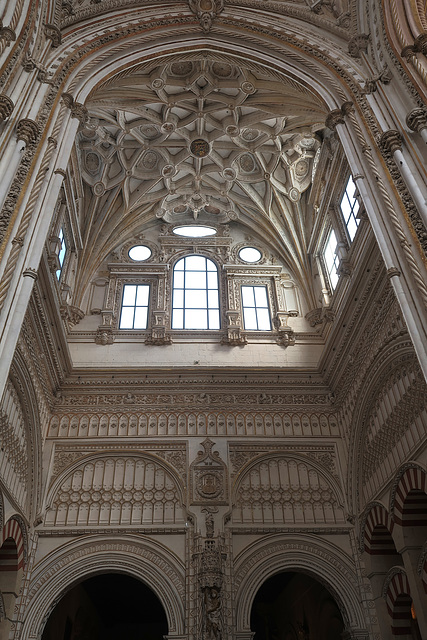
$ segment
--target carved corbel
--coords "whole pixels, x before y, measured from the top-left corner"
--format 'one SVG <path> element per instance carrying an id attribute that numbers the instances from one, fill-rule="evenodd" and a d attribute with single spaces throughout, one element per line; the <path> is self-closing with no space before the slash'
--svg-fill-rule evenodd
<path id="1" fill-rule="evenodd" d="M 149 345 L 158 346 L 163 346 L 172 344 L 172 339 L 170 335 L 166 332 L 166 328 L 161 326 L 154 326 L 151 331 L 151 335 L 145 340 L 145 344 Z"/>
<path id="2" fill-rule="evenodd" d="M 95 338 L 95 343 L 103 346 L 110 345 L 114 343 L 114 337 L 112 328 L 109 327 L 102 326 L 98 328 Z"/>
<path id="3" fill-rule="evenodd" d="M 407 115 L 406 119 L 406 123 L 409 129 L 412 131 L 419 133 L 424 129 L 427 128 L 427 113 L 423 108 L 418 108 L 413 110 Z"/>
<path id="4" fill-rule="evenodd" d="M 5 121 L 11 115 L 15 105 L 11 99 L 5 94 L 0 94 L 0 122 Z"/>
<path id="5" fill-rule="evenodd" d="M 198 18 L 202 27 L 205 32 L 210 32 L 214 18 L 224 9 L 224 0 L 189 0 L 189 8 Z"/>
<path id="6" fill-rule="evenodd" d="M 89 120 L 89 116 L 87 108 L 82 104 L 74 101 L 74 99 L 69 93 L 65 93 L 61 96 L 66 106 L 70 109 L 72 117 L 78 119 L 81 125 L 85 125 Z"/>
<path id="7" fill-rule="evenodd" d="M 369 35 L 365 34 L 359 34 L 352 37 L 349 42 L 348 47 L 349 54 L 353 57 L 357 58 L 361 58 L 361 53 L 367 51 L 369 40 Z"/>
<path id="8" fill-rule="evenodd" d="M 277 338 L 277 343 L 281 346 L 286 347 L 295 345 L 295 333 L 289 326 L 285 329 L 280 329 L 279 334 Z"/>
<path id="9" fill-rule="evenodd" d="M 232 346 L 243 346 L 247 344 L 247 338 L 243 333 L 241 327 L 228 327 L 226 334 L 221 339 L 221 344 Z"/>
<path id="10" fill-rule="evenodd" d="M 342 260 L 337 270 L 338 275 L 340 276 L 351 277 L 352 273 L 353 273 L 353 267 L 349 261 L 343 260 Z"/>
<path id="11" fill-rule="evenodd" d="M 345 122 L 344 118 L 353 110 L 353 103 L 349 101 L 344 102 L 340 108 L 330 111 L 326 118 L 325 122 L 325 126 L 330 129 L 334 131 L 338 124 L 344 124 Z"/>
<path id="12" fill-rule="evenodd" d="M 61 43 L 61 33 L 59 28 L 54 25 L 50 24 L 44 24 L 44 31 L 46 38 L 51 40 L 52 46 L 54 48 L 58 47 Z"/>
<path id="13" fill-rule="evenodd" d="M 60 308 L 60 312 L 61 316 L 69 325 L 74 326 L 78 324 L 84 317 L 84 312 L 77 307 L 69 304 L 63 304 Z"/>
<path id="14" fill-rule="evenodd" d="M 27 145 L 35 143 L 40 134 L 40 128 L 38 124 L 34 121 L 30 119 L 26 118 L 21 120 L 17 123 L 16 130 L 17 139 L 23 141 Z"/>
<path id="15" fill-rule="evenodd" d="M 369 94 L 374 93 L 377 89 L 377 83 L 380 82 L 383 84 L 387 85 L 391 82 L 392 78 L 390 71 L 387 66 L 385 66 L 378 75 L 370 78 L 365 82 L 364 91 L 365 94 Z"/>
<path id="16" fill-rule="evenodd" d="M 309 323 L 312 328 L 316 327 L 316 326 L 325 324 L 333 321 L 335 317 L 335 313 L 327 307 L 320 307 L 314 309 L 307 313 L 305 317 Z"/>

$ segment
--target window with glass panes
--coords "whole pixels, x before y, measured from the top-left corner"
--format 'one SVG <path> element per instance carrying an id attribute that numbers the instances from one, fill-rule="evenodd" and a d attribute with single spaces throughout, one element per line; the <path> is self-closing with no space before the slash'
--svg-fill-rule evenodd
<path id="1" fill-rule="evenodd" d="M 327 242 L 324 251 L 323 255 L 327 270 L 328 277 L 331 285 L 332 289 L 335 289 L 339 277 L 337 273 L 337 269 L 339 265 L 339 259 L 336 253 L 337 246 L 337 242 L 335 233 L 333 229 L 332 229 L 329 234 Z"/>
<path id="2" fill-rule="evenodd" d="M 266 331 L 271 330 L 270 312 L 268 303 L 267 290 L 267 286 L 251 285 L 246 285 L 241 287 L 244 325 L 245 330 Z"/>
<path id="3" fill-rule="evenodd" d="M 123 290 L 123 294 L 121 312 L 119 326 L 120 329 L 138 329 L 142 330 L 147 328 L 150 286 L 145 284 L 134 285 L 132 284 L 125 284 Z"/>
<path id="4" fill-rule="evenodd" d="M 218 270 L 214 262 L 206 257 L 198 255 L 191 255 L 183 258 L 176 263 L 173 272 L 172 317 L 172 329 L 199 329 L 216 330 L 220 328 L 219 298 Z"/>
<path id="5" fill-rule="evenodd" d="M 60 240 L 60 250 L 58 256 L 60 267 L 56 272 L 56 276 L 59 281 L 61 276 L 63 266 L 65 259 L 67 249 L 64 234 L 62 227 L 61 229 L 58 236 Z"/>
<path id="6" fill-rule="evenodd" d="M 351 176 L 350 176 L 345 189 L 340 205 L 341 212 L 351 241 L 353 241 L 360 221 L 356 218 L 359 208 L 359 203 L 355 197 L 356 187 Z"/>

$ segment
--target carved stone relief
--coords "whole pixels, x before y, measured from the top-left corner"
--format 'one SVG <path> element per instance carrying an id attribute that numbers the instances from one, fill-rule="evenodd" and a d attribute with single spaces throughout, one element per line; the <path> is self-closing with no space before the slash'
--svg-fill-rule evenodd
<path id="1" fill-rule="evenodd" d="M 305 524 L 336 524 L 345 522 L 342 500 L 326 475 L 321 474 L 318 469 L 309 463 L 297 458 L 279 456 L 272 458 L 267 458 L 250 466 L 239 480 L 235 492 L 233 522 L 245 524 L 274 524 L 282 523 Z"/>
<path id="2" fill-rule="evenodd" d="M 228 474 L 226 465 L 221 459 L 218 452 L 212 451 L 214 444 L 210 439 L 206 439 L 202 444 L 203 450 L 198 452 L 196 460 L 191 464 L 190 471 L 190 487 L 191 503 L 200 505 L 205 504 L 227 504 L 228 498 Z"/>
<path id="3" fill-rule="evenodd" d="M 0 477 L 17 502 L 23 509 L 26 505 L 29 462 L 28 451 L 27 428 L 22 407 L 17 393 L 10 380 L 7 385 L 0 410 L 0 438 L 1 444 L 0 467 Z"/>
<path id="4" fill-rule="evenodd" d="M 182 506 L 182 487 L 177 486 L 176 479 L 158 462 L 153 459 L 131 456 L 114 456 L 92 459 L 79 465 L 56 486 L 50 500 L 50 505 L 45 518 L 45 525 L 59 527 L 75 526 L 142 525 L 169 525 L 184 522 Z"/>

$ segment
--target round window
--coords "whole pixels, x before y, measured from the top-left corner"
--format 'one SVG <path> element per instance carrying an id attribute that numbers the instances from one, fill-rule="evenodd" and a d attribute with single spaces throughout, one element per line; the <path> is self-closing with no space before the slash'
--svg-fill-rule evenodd
<path id="1" fill-rule="evenodd" d="M 150 257 L 152 253 L 151 249 L 147 246 L 143 245 L 136 245 L 129 250 L 128 254 L 131 259 L 135 261 L 142 261 L 146 260 Z"/>
<path id="2" fill-rule="evenodd" d="M 181 226 L 173 228 L 173 234 L 186 237 L 205 237 L 214 235 L 217 233 L 216 229 L 210 227 L 199 225 L 195 226 Z"/>
<path id="3" fill-rule="evenodd" d="M 245 247 L 240 250 L 238 254 L 240 259 L 248 263 L 253 263 L 257 262 L 261 259 L 262 255 L 260 251 L 253 247 Z"/>

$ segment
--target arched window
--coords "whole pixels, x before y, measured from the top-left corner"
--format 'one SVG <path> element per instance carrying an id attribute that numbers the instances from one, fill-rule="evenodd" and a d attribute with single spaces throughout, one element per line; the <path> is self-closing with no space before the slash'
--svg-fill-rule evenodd
<path id="1" fill-rule="evenodd" d="M 180 259 L 175 265 L 173 275 L 172 324 L 172 329 L 187 329 L 198 330 L 203 329 L 216 330 L 220 328 L 219 300 L 218 273 L 217 267 L 213 261 L 203 256 L 197 255 L 191 255 Z"/>

